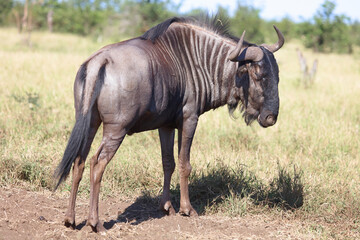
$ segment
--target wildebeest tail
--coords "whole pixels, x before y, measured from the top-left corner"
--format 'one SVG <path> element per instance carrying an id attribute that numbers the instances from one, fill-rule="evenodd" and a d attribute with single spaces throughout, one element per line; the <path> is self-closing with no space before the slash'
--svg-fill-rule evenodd
<path id="1" fill-rule="evenodd" d="M 56 190 L 63 180 L 64 181 L 67 177 L 71 169 L 72 165 L 77 157 L 86 158 L 89 152 L 89 148 L 87 145 L 90 129 L 92 110 L 100 93 L 104 80 L 106 74 L 105 69 L 107 61 L 100 64 L 96 76 L 87 76 L 87 65 L 83 64 L 79 70 L 76 77 L 75 84 L 80 83 L 82 88 L 80 103 L 76 111 L 76 121 L 72 131 L 62 159 L 55 172 L 54 177 L 58 180 L 54 190 Z M 86 93 L 91 97 L 84 97 Z M 93 73 L 96 71 L 90 71 Z"/>

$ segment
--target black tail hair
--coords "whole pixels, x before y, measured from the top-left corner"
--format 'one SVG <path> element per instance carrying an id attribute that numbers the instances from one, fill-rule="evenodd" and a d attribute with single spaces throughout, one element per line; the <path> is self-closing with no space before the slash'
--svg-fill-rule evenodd
<path id="1" fill-rule="evenodd" d="M 87 145 L 89 135 L 91 119 L 92 108 L 93 108 L 103 85 L 106 72 L 105 73 L 106 62 L 100 67 L 94 90 L 91 98 L 90 105 L 86 114 L 84 115 L 82 111 L 83 107 L 83 97 L 81 100 L 80 108 L 78 111 L 76 122 L 74 126 L 69 140 L 64 153 L 62 160 L 55 171 L 54 176 L 58 181 L 54 189 L 55 191 L 61 183 L 63 181 L 67 178 L 71 169 L 73 163 L 78 156 L 84 159 L 86 158 L 89 152 Z M 85 88 L 86 82 L 86 66 L 84 63 L 81 67 L 76 78 L 83 82 L 83 88 Z"/>

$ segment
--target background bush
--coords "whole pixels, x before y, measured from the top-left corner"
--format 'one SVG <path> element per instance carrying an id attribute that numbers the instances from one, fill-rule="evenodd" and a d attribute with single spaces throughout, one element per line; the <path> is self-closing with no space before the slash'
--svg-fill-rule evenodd
<path id="1" fill-rule="evenodd" d="M 84 36 L 91 35 L 98 40 L 109 39 L 113 41 L 140 35 L 151 27 L 172 16 L 179 15 L 180 4 L 176 4 L 169 0 L 50 0 L 1 0 L 0 5 L 0 25 L 18 26 L 19 31 L 24 31 L 22 21 L 26 5 L 28 10 L 28 29 L 48 29 L 48 13 L 53 12 L 53 31 L 79 34 Z M 260 17 L 261 10 L 239 0 L 233 16 L 230 16 L 228 10 L 219 6 L 218 11 L 220 15 L 229 18 L 232 32 L 239 37 L 245 28 L 247 32 L 247 38 L 256 43 L 270 42 L 276 39 L 271 25 L 276 24 L 283 32 L 287 40 L 294 38 L 300 38 L 305 46 L 319 52 L 352 53 L 355 45 L 360 46 L 360 22 L 352 21 L 347 15 L 335 15 L 336 5 L 335 1 L 325 0 L 311 19 L 305 19 L 301 22 L 294 22 L 289 16 L 277 21 L 267 21 Z M 207 12 L 202 9 L 194 9 L 185 15 L 195 15 Z"/>

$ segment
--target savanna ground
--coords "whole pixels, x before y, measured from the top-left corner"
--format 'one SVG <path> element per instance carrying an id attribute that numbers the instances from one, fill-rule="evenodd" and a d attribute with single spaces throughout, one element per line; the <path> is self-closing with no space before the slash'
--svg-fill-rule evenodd
<path id="1" fill-rule="evenodd" d="M 244 124 L 239 112 L 236 120 L 230 118 L 226 107 L 206 113 L 200 118 L 191 153 L 192 173 L 190 181 L 191 201 L 200 215 L 197 219 L 179 216 L 169 217 L 156 210 L 161 192 L 163 178 L 159 143 L 157 130 L 126 137 L 116 155 L 105 171 L 101 190 L 100 217 L 108 231 L 103 235 L 93 233 L 85 226 L 88 210 L 89 180 L 89 167 L 86 168 L 80 188 L 77 206 L 77 230 L 71 230 L 64 227 L 62 223 L 68 200 L 71 177 L 55 192 L 51 191 L 54 184 L 52 175 L 61 158 L 74 122 L 72 85 L 78 67 L 93 52 L 107 43 L 97 43 L 89 39 L 69 35 L 34 32 L 31 38 L 32 48 L 26 47 L 15 29 L 0 29 L 0 165 L 0 239 L 68 239 L 98 238 L 191 239 L 242 239 L 246 238 L 283 239 L 353 239 L 360 238 L 360 139 L 359 135 L 360 119 L 360 56 L 358 52 L 352 55 L 316 54 L 303 49 L 297 41 L 287 42 L 284 47 L 275 54 L 280 68 L 280 114 L 276 125 L 264 130 L 255 123 L 249 127 Z M 320 61 L 314 85 L 306 86 L 302 81 L 295 48 L 300 48 L 310 63 L 316 58 Z M 178 175 L 176 170 L 172 180 L 172 198 L 175 208 L 179 207 Z M 101 139 L 101 131 L 99 131 L 90 154 L 92 156 Z"/>

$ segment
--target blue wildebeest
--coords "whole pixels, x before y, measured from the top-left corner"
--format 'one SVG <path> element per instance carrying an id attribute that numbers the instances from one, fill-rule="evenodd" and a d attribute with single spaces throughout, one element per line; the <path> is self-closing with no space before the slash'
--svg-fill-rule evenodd
<path id="1" fill-rule="evenodd" d="M 95 155 L 91 158 L 90 169 L 90 209 L 87 223 L 96 231 L 103 230 L 103 226 L 99 223 L 98 208 L 100 184 L 105 167 L 110 161 L 124 139 L 125 135 L 155 129 L 159 130 L 164 177 L 163 193 L 160 204 L 161 208 L 169 214 L 176 214 L 170 200 L 170 182 L 175 166 L 173 150 L 175 129 L 178 129 L 178 159 L 180 178 L 180 214 L 191 216 L 197 215 L 190 202 L 188 188 L 188 178 L 191 171 L 190 158 L 190 150 L 199 117 L 203 113 L 227 104 L 231 113 L 241 101 L 244 119 L 247 125 L 256 119 L 262 127 L 273 126 L 277 119 L 279 106 L 278 87 L 278 66 L 273 53 L 282 47 L 284 40 L 282 33 L 275 27 L 278 37 L 278 43 L 271 45 L 256 45 L 244 41 L 244 34 L 239 39 L 230 35 L 226 29 L 217 18 L 201 20 L 174 17 L 152 28 L 140 37 L 106 46 L 95 53 L 82 64 L 76 76 L 74 87 L 76 122 L 67 145 L 63 158 L 56 171 L 58 182 L 56 188 L 67 176 L 73 167 L 73 179 L 68 209 L 65 218 L 65 226 L 75 227 L 75 204 L 79 183 L 82 177 L 86 158 L 95 135 L 101 123 L 103 123 L 103 136 L 102 141 Z"/>

